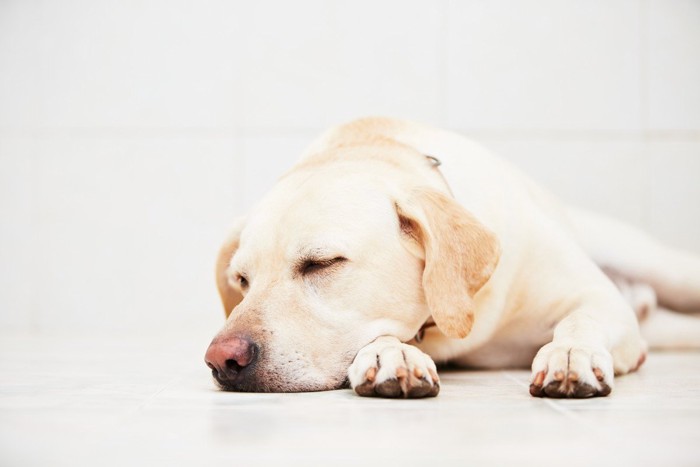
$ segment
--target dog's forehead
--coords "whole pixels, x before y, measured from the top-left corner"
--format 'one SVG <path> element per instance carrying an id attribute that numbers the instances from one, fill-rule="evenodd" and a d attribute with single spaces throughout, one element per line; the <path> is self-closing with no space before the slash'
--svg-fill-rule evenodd
<path id="1" fill-rule="evenodd" d="M 391 203 L 384 187 L 368 174 L 360 173 L 345 173 L 337 170 L 307 171 L 287 177 L 279 182 L 254 210 L 250 218 L 250 225 L 260 224 L 267 228 L 270 224 L 293 228 L 294 226 L 321 227 L 336 225 L 351 225 L 361 221 L 365 224 L 371 223 L 373 219 L 386 214 L 387 209 L 391 207 Z"/>
<path id="2" fill-rule="evenodd" d="M 240 250 L 247 255 L 256 256 L 256 251 L 267 253 L 274 251 L 288 259 L 316 249 L 323 249 L 329 255 L 338 254 L 359 245 L 393 226 L 397 222 L 392 201 L 381 185 L 362 174 L 343 174 L 327 171 L 317 171 L 285 177 L 254 209 L 242 234 Z"/>

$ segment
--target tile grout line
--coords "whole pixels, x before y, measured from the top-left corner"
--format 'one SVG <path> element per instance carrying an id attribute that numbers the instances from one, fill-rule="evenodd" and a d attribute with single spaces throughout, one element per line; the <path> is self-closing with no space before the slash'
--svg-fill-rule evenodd
<path id="1" fill-rule="evenodd" d="M 596 425 L 582 418 L 557 402 L 549 398 L 538 398 L 555 411 L 577 423 L 588 427 L 597 432 L 599 431 Z M 529 385 L 526 384 L 506 371 L 502 371 L 501 374 L 525 389 L 525 390 L 529 391 Z"/>
<path id="2" fill-rule="evenodd" d="M 189 127 L 185 128 L 167 127 L 0 127 L 0 137 L 31 138 L 74 138 L 121 139 L 194 138 L 224 138 L 238 139 L 243 137 L 278 136 L 312 138 L 324 129 L 315 127 L 255 127 L 233 126 L 231 127 Z M 700 141 L 700 130 L 658 130 L 646 129 L 642 130 L 564 129 L 549 128 L 533 129 L 506 128 L 502 129 L 481 129 L 444 126 L 448 129 L 474 139 L 519 140 L 578 141 L 583 140 L 597 142 L 633 140 L 671 142 Z"/>
<path id="3" fill-rule="evenodd" d="M 640 52 L 639 72 L 640 86 L 640 126 L 642 130 L 642 142 L 645 147 L 644 153 L 646 166 L 646 175 L 643 186 L 644 204 L 646 208 L 643 212 L 643 217 L 642 221 L 648 230 L 652 227 L 652 222 L 653 181 L 652 172 L 652 161 L 653 153 L 650 149 L 650 145 L 654 140 L 650 135 L 650 79 L 649 69 L 650 59 L 650 22 L 649 20 L 650 8 L 649 0 L 639 0 L 639 30 Z"/>
<path id="4" fill-rule="evenodd" d="M 438 114 L 441 125 L 446 126 L 448 122 L 448 100 L 447 93 L 449 61 L 449 22 L 450 0 L 444 0 L 441 2 L 440 19 L 440 29 L 438 39 L 438 71 L 440 87 L 438 91 Z"/>
<path id="5" fill-rule="evenodd" d="M 161 394 L 168 389 L 177 382 L 183 379 L 184 375 L 180 374 L 180 375 L 174 377 L 167 382 L 161 387 L 134 408 L 127 413 L 129 416 L 140 412 L 144 409 L 155 399 Z"/>
<path id="6" fill-rule="evenodd" d="M 650 33 L 649 12 L 650 9 L 649 0 L 639 0 L 639 31 L 640 53 L 639 61 L 640 99 L 640 127 L 643 133 L 651 132 L 650 123 L 650 86 L 649 67 L 650 45 L 649 37 Z"/>

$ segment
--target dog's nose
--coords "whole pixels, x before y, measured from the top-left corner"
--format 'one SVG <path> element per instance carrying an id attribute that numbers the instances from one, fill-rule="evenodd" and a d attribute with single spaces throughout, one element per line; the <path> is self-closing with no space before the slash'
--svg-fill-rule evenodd
<path id="1" fill-rule="evenodd" d="M 215 338 L 210 345 L 205 356 L 205 362 L 212 370 L 213 376 L 224 386 L 235 383 L 245 368 L 250 366 L 256 359 L 259 353 L 257 345 L 245 338 L 237 337 L 230 337 L 226 338 Z"/>

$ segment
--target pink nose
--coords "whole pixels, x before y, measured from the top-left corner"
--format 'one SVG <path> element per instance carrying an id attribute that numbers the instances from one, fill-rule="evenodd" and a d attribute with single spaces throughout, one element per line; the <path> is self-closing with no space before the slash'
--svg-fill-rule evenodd
<path id="1" fill-rule="evenodd" d="M 208 349 L 205 356 L 205 363 L 212 369 L 212 373 L 215 379 L 224 387 L 231 386 L 240 380 L 246 367 L 249 367 L 256 359 L 259 352 L 257 346 L 249 340 L 244 338 L 234 336 L 222 338 L 218 337 L 213 340 Z"/>

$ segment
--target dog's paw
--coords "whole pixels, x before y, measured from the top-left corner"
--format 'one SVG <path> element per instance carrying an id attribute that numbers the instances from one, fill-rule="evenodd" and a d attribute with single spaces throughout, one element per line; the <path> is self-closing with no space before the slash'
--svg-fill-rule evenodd
<path id="1" fill-rule="evenodd" d="M 440 389 L 439 380 L 435 364 L 430 357 L 415 347 L 401 342 L 396 338 L 385 336 L 378 339 L 361 349 L 349 369 L 349 379 L 351 386 L 358 395 L 368 397 L 407 398 L 435 397 Z"/>
<path id="2" fill-rule="evenodd" d="M 569 398 L 584 398 L 600 396 L 607 396 L 612 390 L 614 377 L 613 360 L 611 354 L 603 348 L 596 349 L 576 346 L 568 346 L 554 343 L 550 343 L 541 348 L 533 361 L 530 394 L 536 397 Z"/>

